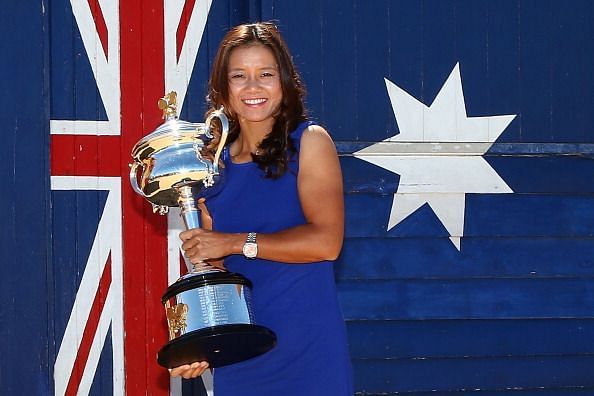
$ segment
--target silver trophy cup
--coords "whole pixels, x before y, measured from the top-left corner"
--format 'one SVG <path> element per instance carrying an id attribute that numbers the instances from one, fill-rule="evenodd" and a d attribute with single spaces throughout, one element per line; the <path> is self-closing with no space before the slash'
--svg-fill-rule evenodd
<path id="1" fill-rule="evenodd" d="M 240 274 L 227 272 L 204 263 L 193 265 L 192 270 L 169 286 L 162 298 L 166 313 L 169 332 L 169 342 L 160 349 L 157 360 L 160 365 L 170 368 L 197 361 L 208 361 L 211 367 L 219 367 L 245 360 L 262 354 L 273 348 L 276 342 L 276 336 L 272 331 L 255 323 L 251 305 L 251 282 Z M 186 229 L 199 227 L 199 212 L 196 205 L 196 199 L 214 197 L 224 186 L 224 171 L 219 166 L 219 159 L 227 138 L 228 120 L 221 109 L 212 113 L 204 123 L 191 123 L 177 119 L 176 92 L 171 92 L 159 101 L 159 108 L 163 110 L 165 122 L 154 131 L 137 142 L 132 151 L 133 160 L 130 171 L 130 180 L 133 190 L 152 204 L 154 212 L 165 214 L 170 207 L 180 207 Z M 220 142 L 212 160 L 202 157 L 202 150 L 213 138 L 210 127 L 216 117 L 222 126 Z"/>

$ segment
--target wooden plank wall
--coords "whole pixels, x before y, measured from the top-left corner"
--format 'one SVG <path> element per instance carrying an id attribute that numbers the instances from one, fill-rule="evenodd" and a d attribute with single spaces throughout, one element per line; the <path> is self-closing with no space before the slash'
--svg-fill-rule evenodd
<path id="1" fill-rule="evenodd" d="M 202 119 L 206 81 L 217 44 L 228 27 L 246 21 L 274 19 L 285 36 L 308 89 L 307 103 L 311 116 L 328 128 L 337 143 L 344 175 L 347 224 L 345 246 L 335 270 L 347 325 L 357 393 L 361 395 L 585 395 L 594 393 L 594 79 L 594 3 L 589 1 L 465 0 L 301 0 L 213 0 L 181 118 L 198 121 Z M 14 2 L 0 16 L 0 24 L 12 33 L 1 38 L 3 82 L 0 109 L 3 143 L 0 147 L 1 202 L 0 254 L 0 320 L 0 394 L 46 395 L 54 392 L 54 364 L 87 256 L 108 196 L 106 191 L 50 191 L 49 119 L 72 118 L 104 120 L 108 117 L 93 79 L 68 0 L 36 3 Z M 464 231 L 452 236 L 430 205 L 425 204 L 388 230 L 388 218 L 403 176 L 355 157 L 354 153 L 403 132 L 394 114 L 385 79 L 429 107 L 456 66 L 460 72 L 467 116 L 516 115 L 482 157 L 512 191 L 506 194 L 470 192 L 464 196 Z M 131 300 L 152 302 L 127 308 L 127 357 L 143 363 L 127 373 L 127 393 L 167 394 L 167 374 L 154 364 L 154 352 L 164 341 L 155 329 L 162 318 L 158 298 L 166 283 L 164 221 L 151 219 L 135 231 L 125 245 L 137 250 L 123 258 Z M 123 136 L 114 153 L 94 141 L 96 172 L 125 174 L 126 156 L 134 140 L 159 124 L 152 100 L 163 88 L 149 70 L 160 62 L 161 1 L 127 2 L 120 9 L 123 29 L 122 68 L 128 77 L 123 104 Z M 387 142 L 370 150 L 381 150 L 388 162 L 416 153 L 428 156 L 427 144 L 438 144 L 437 155 L 454 158 L 464 146 L 469 157 L 479 159 L 484 141 L 425 141 Z M 114 387 L 110 342 L 106 343 L 89 394 L 109 394 Z M 153 216 L 141 200 L 122 189 L 125 222 Z M 114 170 L 103 160 L 108 155 L 117 157 Z M 449 238 L 460 237 L 460 250 Z"/>

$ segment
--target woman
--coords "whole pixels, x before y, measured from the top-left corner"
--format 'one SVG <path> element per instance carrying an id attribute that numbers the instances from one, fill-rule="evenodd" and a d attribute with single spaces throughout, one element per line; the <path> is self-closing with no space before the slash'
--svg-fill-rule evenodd
<path id="1" fill-rule="evenodd" d="M 210 112 L 223 105 L 230 120 L 229 142 L 223 153 L 225 172 L 225 189 L 201 206 L 205 227 L 180 233 L 185 254 L 194 264 L 204 260 L 242 274 L 253 282 L 252 301 L 257 323 L 273 330 L 277 336 L 277 345 L 271 351 L 249 360 L 214 370 L 214 387 L 216 396 L 227 395 L 353 395 L 351 371 L 346 341 L 345 327 L 337 299 L 333 271 L 333 262 L 339 254 L 343 242 L 344 210 L 341 170 L 334 144 L 325 129 L 307 120 L 303 103 L 304 90 L 287 48 L 276 27 L 268 22 L 237 26 L 225 36 L 216 56 L 209 85 Z M 172 369 L 171 375 L 191 378 L 202 374 L 208 366 L 206 361 Z"/>

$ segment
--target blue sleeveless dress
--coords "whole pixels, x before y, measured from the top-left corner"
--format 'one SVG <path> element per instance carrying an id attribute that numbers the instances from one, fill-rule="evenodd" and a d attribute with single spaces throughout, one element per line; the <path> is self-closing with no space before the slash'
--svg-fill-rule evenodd
<path id="1" fill-rule="evenodd" d="M 353 396 L 352 375 L 344 323 L 337 298 L 332 262 L 327 261 L 307 264 L 289 264 L 259 259 L 249 260 L 238 254 L 225 258 L 225 264 L 229 271 L 241 273 L 253 282 L 252 299 L 256 322 L 274 331 L 277 336 L 277 346 L 265 354 L 249 360 L 214 370 L 214 396 Z M 290 163 L 290 169 L 281 177 L 275 180 L 265 178 L 263 173 L 254 162 L 233 164 L 226 148 L 223 154 L 225 166 L 225 185 L 221 193 L 205 202 L 213 219 L 213 228 L 218 231 L 271 233 L 306 223 L 299 200 L 297 190 L 298 152 Z M 304 130 L 312 122 L 304 122 L 291 135 L 297 148 Z"/>

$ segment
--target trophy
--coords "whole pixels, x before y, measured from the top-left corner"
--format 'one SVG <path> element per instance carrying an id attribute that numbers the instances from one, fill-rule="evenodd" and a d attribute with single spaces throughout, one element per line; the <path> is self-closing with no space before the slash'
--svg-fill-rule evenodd
<path id="1" fill-rule="evenodd" d="M 197 361 L 207 361 L 211 367 L 219 367 L 245 360 L 262 354 L 273 348 L 276 342 L 276 336 L 272 331 L 255 323 L 251 305 L 251 282 L 241 274 L 233 273 L 213 267 L 206 263 L 194 264 L 190 271 L 168 287 L 161 300 L 165 308 L 170 340 L 159 350 L 157 361 L 162 367 L 171 368 Z M 213 112 L 204 123 L 191 123 L 177 119 L 176 92 L 171 92 L 157 102 L 166 121 L 154 131 L 137 142 L 132 151 L 133 162 L 130 166 L 130 180 L 133 190 L 152 204 L 154 213 L 166 214 L 170 207 L 180 207 L 183 220 L 186 229 L 199 227 L 199 213 L 195 200 L 215 196 L 224 185 L 224 173 L 218 162 L 228 134 L 228 120 L 222 108 Z M 203 157 L 202 150 L 214 137 L 211 132 L 211 124 L 216 117 L 222 126 L 220 141 L 213 160 Z"/>

